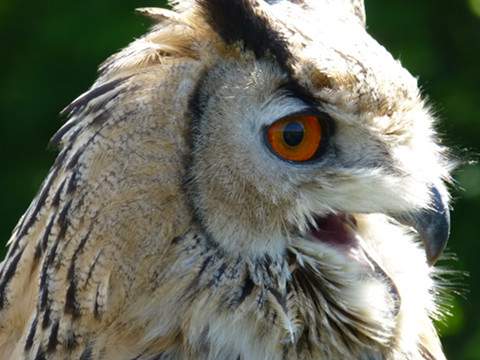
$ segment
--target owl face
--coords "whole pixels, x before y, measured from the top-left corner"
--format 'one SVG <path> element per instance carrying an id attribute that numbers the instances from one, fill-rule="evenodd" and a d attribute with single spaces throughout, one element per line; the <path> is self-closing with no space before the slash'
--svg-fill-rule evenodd
<path id="1" fill-rule="evenodd" d="M 397 82 L 380 83 L 369 93 L 372 84 L 361 78 L 344 88 L 304 87 L 301 82 L 286 75 L 274 61 L 243 54 L 240 59 L 220 61 L 204 74 L 190 104 L 193 138 L 193 157 L 191 175 L 195 189 L 191 192 L 194 206 L 205 225 L 215 238 L 226 239 L 225 246 L 238 251 L 282 253 L 291 241 L 291 237 L 298 233 L 328 238 L 327 243 L 351 244 L 355 240 L 342 229 L 355 223 L 355 214 L 383 214 L 391 220 L 415 227 L 423 236 L 432 261 L 437 258 L 445 240 L 446 223 L 447 194 L 442 180 L 446 175 L 445 162 L 433 135 L 432 118 L 420 98 L 413 78 L 385 53 L 385 64 L 399 73 Z M 341 224 L 336 237 L 321 226 L 333 222 Z M 382 96 L 386 100 L 385 109 L 375 107 L 375 101 Z M 390 98 L 384 91 L 403 94 L 402 98 Z M 360 102 L 371 107 L 362 111 Z M 432 230 L 436 235 L 424 235 Z M 440 228 L 436 233 L 432 226 Z"/>

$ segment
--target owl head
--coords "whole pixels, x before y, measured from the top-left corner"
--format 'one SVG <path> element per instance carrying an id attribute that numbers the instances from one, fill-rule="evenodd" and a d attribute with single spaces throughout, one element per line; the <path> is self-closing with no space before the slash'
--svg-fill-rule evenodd
<path id="1" fill-rule="evenodd" d="M 436 313 L 432 267 L 445 247 L 449 231 L 448 191 L 445 185 L 452 167 L 434 129 L 435 120 L 419 89 L 416 79 L 366 32 L 363 1 L 347 0 L 270 0 L 198 0 L 174 2 L 174 12 L 157 9 L 139 10 L 161 22 L 152 32 L 106 62 L 99 82 L 160 63 L 176 62 L 175 71 L 184 72 L 179 89 L 189 99 L 183 111 L 189 151 L 185 155 L 184 187 L 193 218 L 206 236 L 229 254 L 240 254 L 248 258 L 289 259 L 290 275 L 305 297 L 321 297 L 339 305 L 335 311 L 327 305 L 315 311 L 327 313 L 347 309 L 353 325 L 363 336 L 388 346 L 394 342 L 399 354 L 441 353 L 429 317 Z M 337 331 L 358 340 L 354 330 Z M 323 290 L 313 290 L 321 282 Z"/>
<path id="2" fill-rule="evenodd" d="M 139 9 L 162 22 L 154 31 L 105 63 L 100 83 L 106 77 L 161 61 L 169 61 L 169 57 L 200 60 L 195 90 L 190 94 L 187 114 L 191 131 L 191 157 L 188 180 L 192 204 L 205 229 L 232 251 L 280 253 L 292 242 L 288 234 L 308 232 L 326 222 L 354 223 L 353 215 L 383 214 L 388 220 L 416 231 L 424 244 L 428 263 L 433 264 L 441 254 L 448 237 L 448 192 L 444 184 L 449 178 L 450 164 L 434 130 L 435 119 L 421 94 L 415 78 L 366 32 L 363 1 L 181 1 L 174 4 L 177 13 L 156 9 Z"/>
<path id="3" fill-rule="evenodd" d="M 77 287 L 86 276 L 89 259 L 109 253 L 109 274 L 115 274 L 119 288 L 132 303 L 132 317 L 149 341 L 171 328 L 184 339 L 193 358 L 298 359 L 444 359 L 432 321 L 438 315 L 434 264 L 441 255 L 449 234 L 449 194 L 446 186 L 452 166 L 434 128 L 435 120 L 420 91 L 416 79 L 366 32 L 363 0 L 181 0 L 173 2 L 173 10 L 151 8 L 139 10 L 157 21 L 152 31 L 106 61 L 93 88 L 64 111 L 71 117 L 53 140 L 64 147 L 47 183 L 45 191 L 17 229 L 17 236 L 43 216 L 43 206 L 58 209 L 64 203 L 58 236 L 70 236 L 69 242 L 53 241 L 47 233 L 36 248 L 55 246 L 52 259 L 45 261 L 44 289 L 57 272 L 48 270 L 55 262 L 55 251 L 74 258 L 61 279 L 75 279 L 68 287 L 66 306 L 99 298 Z M 22 248 L 22 239 L 19 235 L 11 251 Z M 205 347 L 214 355 L 198 357 Z M 46 305 L 52 296 L 51 292 L 43 297 Z M 144 307 L 135 299 L 144 295 Z M 55 227 L 56 216 L 51 219 L 50 228 Z M 163 353 L 176 354 L 170 347 Z M 109 278 L 107 288 L 116 283 Z"/>

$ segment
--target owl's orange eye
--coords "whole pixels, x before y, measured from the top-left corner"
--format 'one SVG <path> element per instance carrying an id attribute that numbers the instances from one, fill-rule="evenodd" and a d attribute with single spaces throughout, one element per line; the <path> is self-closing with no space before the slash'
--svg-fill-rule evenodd
<path id="1" fill-rule="evenodd" d="M 304 162 L 313 159 L 318 152 L 322 144 L 323 132 L 322 124 L 317 116 L 313 115 L 295 115 L 281 119 L 270 126 L 267 130 L 267 138 L 270 148 L 276 155 L 285 160 L 296 162 Z"/>

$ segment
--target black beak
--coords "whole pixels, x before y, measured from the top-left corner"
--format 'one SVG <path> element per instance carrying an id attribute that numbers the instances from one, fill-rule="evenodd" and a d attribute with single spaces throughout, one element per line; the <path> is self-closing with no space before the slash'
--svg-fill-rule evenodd
<path id="1" fill-rule="evenodd" d="M 423 242 L 425 247 L 428 264 L 431 266 L 435 264 L 445 248 L 450 234 L 450 215 L 447 203 L 443 198 L 436 186 L 431 188 L 432 199 L 431 208 L 419 211 L 420 212 L 409 214 L 404 214 L 397 216 L 393 216 L 396 220 L 405 225 L 411 226 L 416 230 Z"/>

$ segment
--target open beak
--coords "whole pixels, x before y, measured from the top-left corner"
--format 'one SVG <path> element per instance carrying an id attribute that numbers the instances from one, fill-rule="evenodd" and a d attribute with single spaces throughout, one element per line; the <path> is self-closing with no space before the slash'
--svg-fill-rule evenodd
<path id="1" fill-rule="evenodd" d="M 428 263 L 431 266 L 435 264 L 445 248 L 450 234 L 450 215 L 447 203 L 443 198 L 439 190 L 435 187 L 431 187 L 432 200 L 431 207 L 414 213 L 395 215 L 393 217 L 402 224 L 410 226 L 416 230 L 424 244 Z"/>

